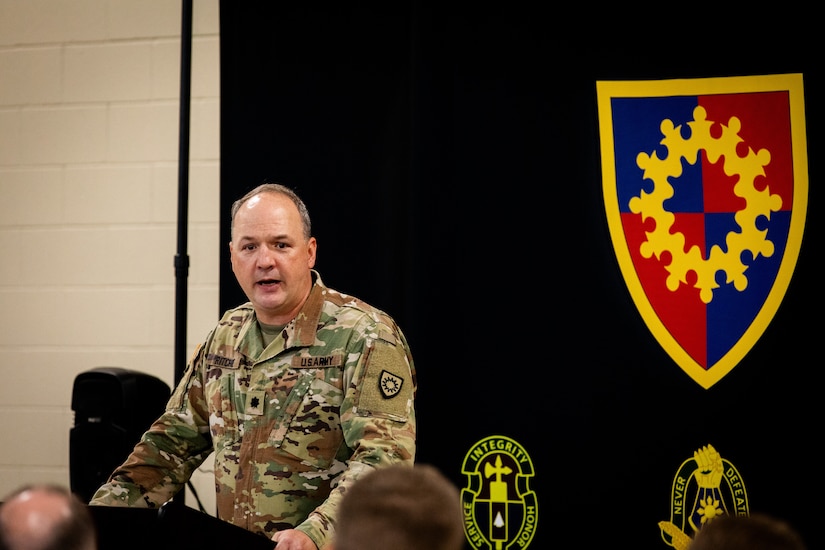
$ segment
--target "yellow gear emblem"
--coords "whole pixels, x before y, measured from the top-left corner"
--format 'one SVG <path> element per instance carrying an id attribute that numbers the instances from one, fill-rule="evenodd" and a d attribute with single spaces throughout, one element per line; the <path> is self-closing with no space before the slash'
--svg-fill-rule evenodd
<path id="1" fill-rule="evenodd" d="M 712 121 L 707 120 L 707 112 L 699 105 L 693 112 L 694 120 L 687 123 L 691 130 L 691 136 L 687 140 L 681 137 L 681 126 L 675 127 L 670 119 L 662 120 L 660 128 L 664 137 L 661 142 L 668 150 L 667 158 L 659 159 L 656 154 L 638 153 L 636 163 L 644 172 L 644 177 L 655 182 L 652 194 L 644 192 L 628 201 L 631 211 L 642 216 L 643 221 L 649 218 L 655 219 L 655 230 L 646 233 L 647 240 L 640 245 L 640 252 L 644 258 L 661 258 L 664 252 L 669 252 L 672 259 L 666 269 L 669 273 L 666 284 L 669 291 L 676 291 L 680 284 L 687 284 L 687 273 L 693 271 L 697 277 L 694 287 L 700 290 L 700 299 L 706 304 L 711 302 L 714 289 L 719 287 L 716 281 L 716 272 L 725 271 L 727 284 L 733 283 L 738 292 L 747 288 L 746 265 L 741 262 L 741 254 L 747 249 L 755 260 L 759 254 L 769 258 L 774 252 L 774 244 L 766 238 L 767 230 L 761 230 L 756 226 L 757 217 L 764 216 L 769 219 L 771 213 L 779 210 L 782 205 L 781 196 L 770 193 L 768 185 L 761 191 L 754 186 L 755 178 L 765 175 L 763 168 L 770 163 L 770 152 L 764 148 L 755 153 L 749 146 L 747 155 L 740 157 L 736 151 L 738 144 L 744 141 L 739 135 L 741 123 L 737 117 L 731 117 L 718 138 L 711 137 Z M 725 175 L 739 177 L 733 189 L 734 193 L 745 200 L 746 206 L 734 215 L 741 232 L 730 231 L 726 237 L 727 252 L 717 244 L 712 245 L 707 258 L 703 258 L 699 246 L 693 245 L 685 252 L 685 237 L 683 233 L 671 231 L 676 216 L 664 208 L 664 202 L 675 194 L 669 179 L 681 177 L 682 171 L 681 158 L 694 165 L 701 150 L 705 151 L 709 162 L 716 164 L 723 155 Z"/>

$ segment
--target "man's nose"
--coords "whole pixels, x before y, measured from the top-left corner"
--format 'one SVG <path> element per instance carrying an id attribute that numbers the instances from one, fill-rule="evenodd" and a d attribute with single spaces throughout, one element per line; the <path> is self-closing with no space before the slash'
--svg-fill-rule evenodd
<path id="1" fill-rule="evenodd" d="M 259 268 L 268 268 L 273 266 L 275 262 L 274 257 L 274 252 L 266 246 L 259 247 L 257 258 L 257 264 Z"/>

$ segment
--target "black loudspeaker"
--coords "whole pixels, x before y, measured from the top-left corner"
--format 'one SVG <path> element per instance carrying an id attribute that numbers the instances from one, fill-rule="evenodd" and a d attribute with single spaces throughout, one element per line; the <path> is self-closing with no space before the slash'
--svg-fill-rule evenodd
<path id="1" fill-rule="evenodd" d="M 105 482 L 116 467 L 122 464 L 146 430 L 164 411 L 171 392 L 169 386 L 159 378 L 143 373 L 116 367 L 98 367 L 77 375 L 74 381 L 72 397 L 72 408 L 74 412 L 74 424 L 70 431 L 70 452 L 69 461 L 71 490 L 87 503 L 96 490 Z"/>

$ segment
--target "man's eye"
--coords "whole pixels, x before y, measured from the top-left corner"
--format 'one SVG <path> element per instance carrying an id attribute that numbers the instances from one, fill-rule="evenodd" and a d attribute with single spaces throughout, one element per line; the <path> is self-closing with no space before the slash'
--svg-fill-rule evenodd
<path id="1" fill-rule="evenodd" d="M 284 249 L 287 248 L 287 244 L 285 243 L 277 243 L 276 246 L 276 248 L 280 249 Z"/>
<path id="2" fill-rule="evenodd" d="M 253 250 L 255 249 L 255 245 L 253 244 L 247 244 L 242 247 L 244 251 L 245 250 Z"/>

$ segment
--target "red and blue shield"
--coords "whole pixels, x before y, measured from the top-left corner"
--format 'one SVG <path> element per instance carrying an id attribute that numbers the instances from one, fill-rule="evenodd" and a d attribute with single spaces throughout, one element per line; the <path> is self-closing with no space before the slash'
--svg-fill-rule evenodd
<path id="1" fill-rule="evenodd" d="M 707 390 L 740 362 L 767 328 L 785 294 L 797 261 L 805 223 L 808 183 L 802 74 L 654 81 L 597 82 L 604 202 L 614 251 L 634 303 L 657 341 L 689 376 Z"/>

